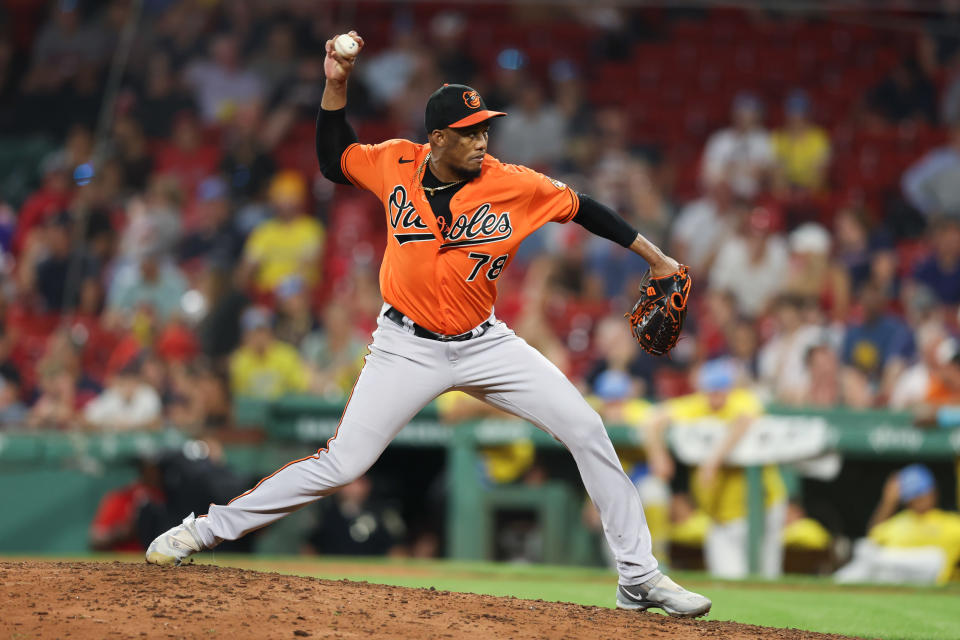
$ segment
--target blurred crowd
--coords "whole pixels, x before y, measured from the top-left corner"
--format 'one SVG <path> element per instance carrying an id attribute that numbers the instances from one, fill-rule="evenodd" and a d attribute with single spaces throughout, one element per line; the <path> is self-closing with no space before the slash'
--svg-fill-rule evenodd
<path id="1" fill-rule="evenodd" d="M 631 304 L 646 265 L 636 256 L 573 225 L 551 225 L 529 239 L 502 281 L 497 314 L 560 367 L 616 419 L 628 399 L 661 400 L 690 392 L 693 371 L 709 358 L 728 357 L 737 364 L 738 385 L 753 388 L 766 403 L 815 407 L 885 407 L 914 411 L 921 423 L 932 423 L 960 399 L 960 351 L 956 343 L 960 291 L 960 46 L 954 2 L 912 32 L 842 31 L 821 15 L 521 6 L 500 7 L 508 19 L 496 22 L 483 7 L 257 0 L 159 0 L 110 2 L 6 0 L 0 7 L 0 217 L 0 424 L 15 427 L 116 431 L 174 426 L 192 432 L 231 423 L 231 400 L 306 392 L 338 399 L 350 392 L 380 303 L 375 273 L 385 240 L 383 214 L 375 200 L 348 187 L 335 187 L 319 175 L 313 151 L 313 122 L 323 89 L 323 46 L 328 37 L 354 27 L 368 40 L 350 88 L 348 113 L 364 142 L 401 136 L 423 141 L 422 110 L 427 96 L 444 81 L 469 83 L 507 117 L 492 126 L 490 152 L 502 160 L 529 165 L 596 197 L 691 268 L 695 284 L 686 334 L 669 359 L 638 353 L 620 316 Z M 731 59 L 738 86 L 719 86 L 707 66 L 696 82 L 724 99 L 708 111 L 663 112 L 653 100 L 634 102 L 629 97 L 652 82 L 668 104 L 684 81 L 661 62 L 667 46 L 687 57 L 684 29 L 723 36 L 730 27 L 750 45 Z M 774 32 L 798 39 L 798 66 L 810 50 L 839 84 L 827 90 L 808 82 L 809 73 L 782 71 L 775 84 L 751 73 Z M 613 71 L 624 75 L 621 88 L 608 83 Z"/>

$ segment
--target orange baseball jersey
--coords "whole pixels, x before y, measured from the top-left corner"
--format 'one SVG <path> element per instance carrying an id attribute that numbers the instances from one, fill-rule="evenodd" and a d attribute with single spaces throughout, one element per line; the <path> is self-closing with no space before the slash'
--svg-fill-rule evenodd
<path id="1" fill-rule="evenodd" d="M 417 175 L 430 146 L 405 140 L 391 140 L 375 145 L 352 144 L 341 156 L 341 170 L 354 185 L 372 192 L 382 201 L 387 218 L 388 242 L 380 273 L 380 287 L 384 300 L 422 326 L 439 334 L 452 335 L 466 332 L 488 319 L 497 296 L 496 281 L 524 238 L 548 222 L 568 222 L 578 213 L 578 195 L 564 184 L 525 167 L 502 163 L 489 155 L 484 158 L 480 176 L 466 183 L 450 200 L 451 225 L 444 238 Z"/>

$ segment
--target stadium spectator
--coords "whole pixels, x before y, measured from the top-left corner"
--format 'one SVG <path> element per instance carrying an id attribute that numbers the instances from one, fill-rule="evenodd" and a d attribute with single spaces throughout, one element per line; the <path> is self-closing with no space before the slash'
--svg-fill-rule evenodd
<path id="1" fill-rule="evenodd" d="M 520 305 L 512 322 L 515 332 L 540 352 L 562 371 L 567 372 L 571 370 L 571 355 L 558 331 L 550 322 L 552 314 L 550 310 L 558 287 L 555 282 L 557 272 L 561 271 L 561 261 L 548 257 L 540 257 L 529 266 L 520 289 Z M 559 308 L 563 308 L 567 296 L 561 295 Z"/>
<path id="2" fill-rule="evenodd" d="M 960 304 L 960 217 L 956 218 L 942 218 L 934 222 L 929 231 L 929 241 L 934 253 L 916 266 L 913 275 L 913 286 L 928 288 L 940 304 L 955 306 Z"/>
<path id="3" fill-rule="evenodd" d="M 486 486 L 493 484 L 509 484 L 514 482 L 535 483 L 540 481 L 527 475 L 538 475 L 541 471 L 535 463 L 535 448 L 532 440 L 526 437 L 521 437 L 505 444 L 482 447 L 478 450 L 481 458 L 479 466 L 480 480 Z M 474 420 L 492 419 L 501 420 L 517 420 L 516 417 L 481 401 L 462 391 L 452 391 L 443 394 L 436 399 L 436 406 L 439 417 L 446 424 L 455 425 Z"/>
<path id="4" fill-rule="evenodd" d="M 585 83 L 576 64 L 567 59 L 560 59 L 551 64 L 550 69 L 551 86 L 555 104 L 566 124 L 566 135 L 568 142 L 566 151 L 568 157 L 574 164 L 586 162 L 592 146 L 593 108 L 586 95 Z"/>
<path id="5" fill-rule="evenodd" d="M 811 105 L 809 97 L 801 90 L 793 90 L 784 102 L 785 126 L 772 134 L 772 141 L 775 157 L 774 186 L 782 191 L 818 192 L 825 187 L 826 173 L 830 159 L 830 141 L 826 132 L 811 121 Z"/>
<path id="6" fill-rule="evenodd" d="M 933 149 L 908 168 L 903 175 L 901 185 L 904 197 L 910 205 L 928 217 L 943 215 L 947 216 L 960 217 L 960 122 L 952 126 L 949 144 Z"/>
<path id="7" fill-rule="evenodd" d="M 309 214 L 337 213 L 343 201 L 335 192 L 310 194 L 301 180 L 295 221 L 307 223 L 292 234 L 278 218 L 267 221 L 266 193 L 280 166 L 294 166 L 316 111 L 322 86 L 322 43 L 331 28 L 326 12 L 285 2 L 259 8 L 176 2 L 153 6 L 126 73 L 113 124 L 91 183 L 71 180 L 72 169 L 93 157 L 92 122 L 74 127 L 91 102 L 99 109 L 106 61 L 80 65 L 86 54 L 58 69 L 42 51 L 83 45 L 82 33 L 96 33 L 113 43 L 124 2 L 91 10 L 55 8 L 43 33 L 67 33 L 64 43 L 17 34 L 0 38 L 0 94 L 12 98 L 18 135 L 38 119 L 45 132 L 69 131 L 58 148 L 41 164 L 47 145 L 34 152 L 12 141 L 9 147 L 22 167 L 8 173 L 6 154 L 0 156 L 3 199 L 20 212 L 0 221 L 0 246 L 10 232 L 16 262 L 0 262 L 5 296 L 29 315 L 40 310 L 44 322 L 67 320 L 90 335 L 81 371 L 100 379 L 125 322 L 133 322 L 123 349 L 157 348 L 168 323 L 139 309 L 116 314 L 113 289 L 107 314 L 102 309 L 102 286 L 123 284 L 131 295 L 139 286 L 129 281 L 146 253 L 169 253 L 175 245 L 180 269 L 197 279 L 202 301 L 193 307 L 210 354 L 228 355 L 238 340 L 236 325 L 249 293 L 280 311 L 277 336 L 298 343 L 306 358 L 312 304 L 331 305 L 320 279 L 306 282 L 290 308 L 277 287 L 293 272 L 313 278 L 324 252 L 322 229 Z M 680 353 L 689 344 L 698 358 L 731 355 L 746 372 L 758 367 L 758 337 L 769 338 L 766 304 L 781 292 L 815 299 L 834 324 L 860 326 L 848 309 L 865 286 L 877 286 L 893 310 L 907 316 L 898 341 L 942 305 L 960 305 L 960 233 L 951 219 L 960 218 L 959 129 L 904 128 L 897 133 L 874 120 L 843 120 L 841 106 L 858 97 L 854 81 L 846 95 L 830 95 L 829 130 L 849 134 L 833 184 L 824 181 L 830 143 L 810 119 L 809 101 L 801 92 L 787 96 L 785 126 L 770 141 L 760 126 L 757 100 L 740 96 L 734 126 L 713 135 L 704 155 L 704 171 L 712 155 L 725 157 L 723 174 L 673 220 L 669 174 L 673 162 L 681 179 L 693 152 L 674 139 L 672 125 L 690 125 L 699 110 L 645 109 L 645 116 L 666 125 L 653 131 L 667 161 L 647 164 L 648 154 L 639 152 L 623 106 L 593 107 L 594 77 L 577 76 L 576 67 L 593 68 L 598 52 L 544 66 L 540 49 L 499 51 L 495 68 L 479 70 L 472 53 L 462 50 L 464 14 L 444 10 L 423 21 L 438 48 L 425 50 L 401 11 L 396 46 L 363 61 L 396 89 L 378 112 L 365 107 L 354 112 L 362 138 L 367 127 L 419 126 L 423 111 L 407 104 L 415 93 L 453 73 L 493 84 L 490 102 L 517 114 L 499 126 L 523 121 L 524 106 L 549 79 L 569 146 L 543 162 L 572 174 L 570 185 L 585 184 L 652 238 L 662 237 L 671 221 L 673 251 L 692 267 L 702 294 L 674 363 L 680 369 L 692 355 Z M 594 323 L 607 313 L 605 296 L 627 293 L 645 268 L 628 253 L 584 244 L 583 236 L 557 225 L 522 257 L 536 278 L 544 246 L 561 254 L 553 277 L 521 302 L 516 283 L 504 281 L 499 313 L 522 315 L 518 328 L 580 382 L 600 353 L 589 339 Z M 948 131 L 952 142 L 931 152 L 902 175 L 903 195 L 933 222 L 929 236 L 895 248 L 892 234 L 873 222 L 880 219 L 860 203 L 832 211 L 833 202 L 867 203 L 894 225 L 883 191 L 891 185 L 858 183 L 847 175 L 847 162 L 856 163 L 861 143 L 897 145 L 888 166 L 897 167 L 920 145 Z M 756 194 L 772 166 L 776 182 L 801 191 L 826 189 L 823 222 L 833 227 L 829 262 L 823 230 L 804 225 L 789 235 L 785 272 L 776 259 L 783 241 L 775 233 L 736 232 L 748 203 L 730 189 L 737 183 Z M 227 105 L 230 118 L 200 125 L 193 97 L 181 89 L 197 68 L 226 69 L 198 56 L 221 45 L 223 33 L 240 48 L 229 52 L 234 74 L 266 74 L 261 93 Z M 797 386 L 798 401 L 822 405 L 883 403 L 887 391 L 870 375 L 855 374 L 831 393 L 837 354 L 818 342 L 798 359 L 810 384 Z M 351 306 L 379 307 L 375 279 L 358 270 L 376 255 L 353 257 L 331 266 L 331 289 L 337 293 L 363 281 Z M 937 53 L 936 63 L 906 61 L 882 90 L 897 96 L 891 110 L 926 101 L 924 90 L 912 95 L 901 87 L 902 73 L 925 76 L 952 55 Z M 350 388 L 360 357 L 331 365 L 336 382 L 323 384 L 329 393 Z M 22 347 L 23 392 L 29 399 L 35 383 L 32 347 Z M 4 53 L 14 39 L 38 52 L 34 57 Z M 345 331 L 345 353 L 363 352 L 354 331 Z M 744 172 L 731 140 L 745 141 Z M 764 349 L 769 354 L 784 339 L 778 330 Z M 256 228 L 259 238 L 243 251 L 244 237 Z M 771 147 L 774 166 L 754 152 Z M 240 51 L 253 52 L 249 69 L 242 64 Z M 164 297 L 171 310 L 179 306 L 178 294 Z M 22 196 L 39 182 L 42 186 L 22 205 Z M 86 215 L 86 237 L 73 223 Z M 400 75 L 385 72 L 405 59 Z M 519 139 L 508 132 L 498 138 L 508 144 Z M 835 69 L 843 82 L 849 74 L 842 64 Z M 265 258 L 253 259 L 259 241 Z M 644 70 L 643 83 L 659 72 Z"/>
<path id="8" fill-rule="evenodd" d="M 224 132 L 225 143 L 220 168 L 228 183 L 232 201 L 242 203 L 256 198 L 264 193 L 276 169 L 275 162 L 264 147 L 262 140 L 263 121 L 262 106 L 258 103 L 249 103 L 238 106 L 230 126 Z"/>
<path id="9" fill-rule="evenodd" d="M 723 242 L 709 273 L 711 287 L 733 293 L 739 313 L 754 318 L 763 313 L 768 304 L 783 287 L 788 274 L 788 251 L 786 242 L 777 231 L 777 217 L 770 209 L 754 208 L 742 221 L 740 231 Z M 751 283 L 749 287 L 741 286 L 746 280 Z"/>
<path id="10" fill-rule="evenodd" d="M 670 204 L 653 177 L 651 161 L 628 143 L 631 139 L 626 112 L 622 108 L 608 107 L 597 112 L 596 121 L 598 153 L 592 161 L 592 171 L 590 177 L 592 193 L 597 200 L 610 205 L 647 237 L 656 242 L 663 242 L 672 216 Z"/>
<path id="11" fill-rule="evenodd" d="M 497 128 L 493 154 L 505 162 L 540 168 L 550 168 L 561 159 L 566 147 L 566 134 L 567 124 L 561 113 L 554 104 L 548 102 L 539 83 L 532 79 L 520 89 L 517 102 L 508 106 L 506 110 L 511 117 L 495 124 Z"/>
<path id="12" fill-rule="evenodd" d="M 91 22 L 85 22 L 77 3 L 59 2 L 52 5 L 51 18 L 41 29 L 36 39 L 31 57 L 33 65 L 30 73 L 50 73 L 64 79 L 71 77 L 82 67 L 95 67 L 101 65 L 112 50 L 112 41 L 100 30 L 99 26 Z"/>
<path id="13" fill-rule="evenodd" d="M 182 432 L 196 436 L 202 433 L 207 425 L 207 418 L 205 388 L 202 382 L 200 368 L 192 363 L 172 365 L 170 371 L 170 392 L 164 403 L 165 417 L 169 424 Z"/>
<path id="14" fill-rule="evenodd" d="M 142 53 L 146 56 L 155 50 L 169 56 L 171 69 L 175 69 L 179 74 L 190 61 L 206 48 L 204 39 L 209 37 L 209 25 L 214 18 L 210 6 L 198 6 L 183 2 L 173 2 L 160 16 L 151 30 L 153 41 Z"/>
<path id="15" fill-rule="evenodd" d="M 144 551 L 137 528 L 141 508 L 146 504 L 152 502 L 163 503 L 164 497 L 161 486 L 161 472 L 155 461 L 142 457 L 138 462 L 139 474 L 136 480 L 129 484 L 109 492 L 102 497 L 90 526 L 89 543 L 92 550 L 104 552 Z"/>
<path id="16" fill-rule="evenodd" d="M 889 477 L 883 488 L 881 499 L 871 518 L 867 537 L 856 542 L 851 561 L 834 574 L 834 579 L 841 583 L 881 582 L 925 584 L 944 584 L 950 577 L 960 556 L 960 514 L 936 509 L 938 499 L 935 479 L 928 468 L 920 464 L 912 464 Z M 898 512 L 900 505 L 907 507 Z"/>
<path id="17" fill-rule="evenodd" d="M 129 200 L 126 209 L 126 224 L 121 234 L 116 256 L 119 267 L 137 263 L 147 254 L 153 252 L 166 252 L 175 248 L 181 233 L 182 219 L 180 206 L 181 194 L 174 179 L 168 176 L 156 175 L 150 179 L 149 186 L 143 197 L 135 196 Z"/>
<path id="18" fill-rule="evenodd" d="M 789 250 L 789 259 L 788 271 L 783 288 L 784 293 L 826 302 L 839 308 L 834 312 L 840 317 L 844 317 L 848 302 L 844 299 L 846 292 L 843 283 L 837 283 L 837 271 L 831 267 L 830 256 L 831 240 L 829 232 L 817 223 L 804 223 L 789 233 L 787 238 Z"/>
<path id="19" fill-rule="evenodd" d="M 91 128 L 83 124 L 74 124 L 69 130 L 65 138 L 63 147 L 53 152 L 50 157 L 60 159 L 63 165 L 68 171 L 72 171 L 81 164 L 90 163 L 94 152 L 94 140 Z"/>
<path id="20" fill-rule="evenodd" d="M 113 135 L 114 157 L 120 168 L 122 175 L 121 183 L 125 193 L 134 192 L 141 192 L 146 190 L 150 176 L 153 170 L 154 159 L 150 153 L 148 141 L 144 133 L 141 123 L 134 117 L 127 115 L 118 117 L 113 126 Z"/>
<path id="21" fill-rule="evenodd" d="M 192 88 L 204 122 L 211 123 L 228 121 L 232 118 L 238 105 L 263 101 L 266 96 L 265 86 L 261 78 L 254 72 L 244 66 L 239 49 L 239 44 L 233 34 L 223 33 L 214 38 L 210 44 L 209 58 L 193 62 L 184 70 L 184 79 L 187 85 Z"/>
<path id="22" fill-rule="evenodd" d="M 775 302 L 773 308 L 776 327 L 774 334 L 766 341 L 759 354 L 759 367 L 760 381 L 771 397 L 777 401 L 796 405 L 796 394 L 802 393 L 809 384 L 806 359 L 810 350 L 824 341 L 824 332 L 819 326 L 809 323 L 804 316 L 804 307 L 809 303 L 804 299 L 796 296 L 784 295 Z"/>
<path id="23" fill-rule="evenodd" d="M 720 246 L 727 237 L 734 233 L 737 223 L 744 214 L 744 204 L 733 198 L 729 186 L 721 181 L 707 188 L 701 197 L 686 204 L 681 210 L 673 222 L 670 235 L 671 247 L 671 255 L 677 256 L 677 260 L 689 266 L 693 273 L 708 273 Z"/>
<path id="24" fill-rule="evenodd" d="M 741 321 L 733 324 L 728 337 L 728 356 L 735 365 L 740 374 L 742 384 L 752 387 L 756 387 L 759 374 L 759 349 L 761 342 L 757 323 L 748 321 Z"/>
<path id="25" fill-rule="evenodd" d="M 145 549 L 156 535 L 182 512 L 196 512 L 215 502 L 225 502 L 242 493 L 247 480 L 233 472 L 224 462 L 223 444 L 208 436 L 201 439 L 188 441 L 180 448 L 166 451 L 158 458 L 157 463 L 160 470 L 163 501 L 152 500 L 142 505 L 138 516 L 137 527 L 142 545 Z M 224 551 L 250 551 L 250 541 L 236 543 L 228 543 Z"/>
<path id="26" fill-rule="evenodd" d="M 819 551 L 828 554 L 833 541 L 830 532 L 818 521 L 808 516 L 802 505 L 796 502 L 790 502 L 788 506 L 783 533 L 784 546 L 788 555 L 792 551 Z"/>
<path id="27" fill-rule="evenodd" d="M 473 87 L 473 81 L 478 69 L 477 63 L 470 54 L 469 49 L 462 46 L 463 40 L 466 36 L 467 21 L 461 13 L 454 11 L 443 11 L 436 14 L 430 22 L 429 31 L 432 40 L 431 47 L 438 61 L 439 70 L 444 82 L 464 84 Z"/>
<path id="28" fill-rule="evenodd" d="M 659 415 L 649 423 L 645 445 L 654 469 L 665 464 L 671 467 L 664 441 L 665 428 L 672 423 L 682 430 L 684 423 L 710 418 L 724 423 L 726 430 L 715 449 L 707 453 L 691 478 L 691 488 L 698 507 L 708 514 L 711 520 L 704 544 L 704 559 L 708 571 L 715 577 L 732 579 L 745 578 L 748 573 L 747 544 L 747 502 L 746 475 L 743 469 L 726 464 L 727 457 L 750 427 L 754 419 L 763 413 L 763 406 L 755 393 L 746 388 L 737 388 L 738 371 L 729 359 L 714 359 L 703 364 L 697 374 L 697 393 L 668 401 Z M 782 570 L 783 544 L 781 536 L 786 510 L 786 490 L 777 468 L 768 464 L 762 471 L 766 506 L 765 523 L 760 555 L 761 574 L 769 578 L 779 576 Z"/>
<path id="29" fill-rule="evenodd" d="M 859 300 L 858 319 L 848 323 L 843 341 L 842 358 L 846 369 L 844 375 L 844 387 L 847 392 L 847 403 L 860 408 L 870 406 L 878 399 L 887 399 L 894 381 L 914 355 L 915 347 L 911 330 L 901 319 L 886 310 L 888 300 L 885 293 L 879 285 L 870 282 L 861 289 Z"/>
<path id="30" fill-rule="evenodd" d="M 295 346 L 301 345 L 306 337 L 318 328 L 312 307 L 309 292 L 306 288 L 304 278 L 298 274 L 287 277 L 277 288 L 275 294 L 277 305 L 277 318 L 275 326 L 275 335 L 281 340 Z"/>
<path id="31" fill-rule="evenodd" d="M 306 391 L 310 384 L 309 372 L 294 347 L 276 339 L 272 330 L 273 314 L 263 307 L 249 307 L 242 315 L 243 340 L 241 346 L 231 355 L 229 364 L 231 393 L 236 397 L 271 399 L 287 394 Z"/>
<path id="32" fill-rule="evenodd" d="M 849 305 L 849 298 L 859 294 L 860 289 L 873 277 L 873 264 L 877 255 L 893 253 L 893 241 L 884 230 L 871 231 L 868 224 L 868 212 L 861 208 L 853 207 L 844 207 L 837 212 L 834 219 L 833 240 L 838 292 L 842 292 L 843 298 Z"/>
<path id="33" fill-rule="evenodd" d="M 653 379 L 657 363 L 650 357 L 640 351 L 634 338 L 629 332 L 623 330 L 622 319 L 618 314 L 604 317 L 597 325 L 594 341 L 595 349 L 598 357 L 591 365 L 585 377 L 590 390 L 594 395 L 606 403 L 614 405 L 633 398 L 653 395 Z"/>
<path id="34" fill-rule="evenodd" d="M 960 404 L 960 398 L 953 398 L 950 371 L 944 371 L 947 375 L 943 376 L 941 372 L 950 367 L 952 361 L 958 352 L 958 345 L 941 321 L 929 320 L 916 329 L 915 335 L 919 357 L 917 362 L 906 368 L 897 378 L 893 385 L 889 402 L 890 408 L 897 410 L 922 410 L 955 400 Z"/>
<path id="35" fill-rule="evenodd" d="M 276 88 L 268 103 L 269 109 L 262 133 L 262 139 L 268 148 L 272 148 L 286 137 L 296 124 L 314 119 L 321 103 L 324 77 L 323 66 L 323 56 L 315 53 L 307 53 L 299 58 L 295 75 Z M 355 103 L 356 92 L 362 90 L 363 86 L 358 83 L 350 85 L 351 113 L 363 113 L 353 111 L 353 104 L 358 103 L 362 106 L 364 102 L 363 97 L 358 97 Z"/>
<path id="36" fill-rule="evenodd" d="M 187 282 L 179 268 L 160 247 L 152 247 L 147 249 L 138 262 L 127 265 L 116 272 L 108 290 L 107 304 L 111 311 L 129 313 L 142 308 L 147 308 L 162 321 L 179 312 L 182 298 L 187 289 Z"/>
<path id="37" fill-rule="evenodd" d="M 25 248 L 30 236 L 36 228 L 41 226 L 51 217 L 66 209 L 73 195 L 70 189 L 69 171 L 63 158 L 56 156 L 48 156 L 41 165 L 43 181 L 41 187 L 30 195 L 24 202 L 19 212 L 12 242 L 12 250 L 18 256 Z"/>
<path id="38" fill-rule="evenodd" d="M 388 48 L 365 59 L 364 64 L 358 68 L 359 78 L 363 83 L 374 104 L 380 107 L 386 107 L 395 101 L 407 87 L 412 80 L 416 67 L 417 58 L 421 55 L 422 47 L 419 35 L 410 24 L 400 23 L 392 30 L 393 40 Z"/>
<path id="39" fill-rule="evenodd" d="M 300 348 L 303 359 L 312 370 L 314 379 L 314 389 L 321 394 L 335 396 L 349 393 L 361 369 L 367 345 L 358 336 L 357 330 L 353 323 L 353 318 L 345 299 L 339 299 L 328 304 L 322 314 L 322 329 L 313 331 L 302 339 Z"/>
<path id="40" fill-rule="evenodd" d="M 948 69 L 960 62 L 960 37 L 956 34 L 960 33 L 960 6 L 952 0 L 947 0 L 938 4 L 938 13 L 934 16 L 930 16 L 926 22 L 925 33 L 922 34 L 918 48 L 922 55 L 929 59 L 921 61 L 927 67 L 935 70 L 943 68 Z"/>
<path id="41" fill-rule="evenodd" d="M 650 166 L 635 150 L 629 147 L 626 113 L 620 108 L 607 108 L 597 114 L 598 145 L 599 153 L 591 160 L 590 189 L 595 199 L 611 207 L 653 242 L 663 243 L 671 216 L 669 204 L 654 182 Z M 617 296 L 634 287 L 648 266 L 636 253 L 623 250 L 589 233 L 585 241 L 586 265 L 589 275 L 603 282 L 606 296 Z"/>
<path id="42" fill-rule="evenodd" d="M 706 292 L 703 305 L 699 308 L 696 317 L 697 359 L 701 361 L 718 357 L 729 354 L 731 338 L 734 327 L 742 321 L 747 321 L 738 314 L 736 306 L 736 300 L 731 292 L 725 290 L 709 287 Z"/>
<path id="43" fill-rule="evenodd" d="M 225 361 L 241 341 L 241 316 L 244 310 L 251 302 L 250 298 L 240 286 L 239 279 L 234 272 L 214 269 L 202 273 L 199 278 L 199 291 L 202 303 L 199 315 L 200 319 L 197 331 L 200 340 L 202 353 L 217 362 Z"/>
<path id="44" fill-rule="evenodd" d="M 68 212 L 61 212 L 47 219 L 42 235 L 34 235 L 24 251 L 19 268 L 20 284 L 24 292 L 36 292 L 41 311 L 57 313 L 75 308 L 79 298 L 81 280 L 91 277 L 98 277 L 101 267 L 83 244 L 73 249 L 73 238 L 74 222 Z"/>
<path id="45" fill-rule="evenodd" d="M 943 349 L 938 353 L 937 366 L 931 374 L 924 403 L 915 409 L 917 423 L 923 425 L 956 426 L 956 411 L 960 404 L 960 353 L 954 341 L 954 352 L 950 358 L 945 358 L 949 349 Z"/>
<path id="46" fill-rule="evenodd" d="M 142 88 L 138 93 L 133 111 L 136 120 L 141 123 L 145 134 L 152 138 L 165 138 L 171 134 L 178 114 L 186 112 L 194 112 L 197 108 L 193 97 L 181 88 L 175 75 L 169 55 L 162 51 L 153 51 L 147 61 L 146 74 Z"/>
<path id="47" fill-rule="evenodd" d="M 305 278 L 308 286 L 312 286 L 319 278 L 318 272 L 323 249 L 324 230 L 320 223 L 305 212 L 307 194 L 305 181 L 299 173 L 286 169 L 275 176 L 269 188 L 269 195 L 274 217 L 263 222 L 255 228 L 246 241 L 243 256 L 246 272 L 250 274 L 257 290 L 264 293 L 272 292 L 288 277 L 299 274 Z"/>
<path id="48" fill-rule="evenodd" d="M 774 163 L 774 151 L 769 133 L 761 126 L 762 106 L 759 99 L 751 93 L 739 93 L 732 103 L 732 125 L 710 135 L 703 153 L 702 166 L 702 176 L 705 188 L 709 189 L 718 182 L 727 183 L 736 197 L 751 199 L 758 195 L 764 188 Z"/>
<path id="49" fill-rule="evenodd" d="M 373 482 L 365 475 L 343 487 L 329 499 L 320 501 L 313 511 L 318 523 L 308 532 L 303 548 L 304 552 L 310 554 L 363 556 L 378 555 L 406 556 L 403 544 L 407 528 L 399 510 L 387 502 L 373 495 Z"/>
<path id="50" fill-rule="evenodd" d="M 497 52 L 496 57 L 497 66 L 493 71 L 493 76 L 490 89 L 484 93 L 488 108 L 501 111 L 514 102 L 527 79 L 529 58 L 523 51 L 512 47 L 508 47 Z"/>
<path id="51" fill-rule="evenodd" d="M 114 432 L 151 430 L 159 428 L 162 423 L 162 406 L 160 396 L 155 388 L 144 382 L 141 370 L 141 362 L 134 360 L 111 377 L 105 390 L 84 407 L 83 419 L 88 429 L 104 432 Z"/>
<path id="52" fill-rule="evenodd" d="M 224 379 L 214 371 L 209 362 L 205 358 L 199 357 L 179 362 L 171 362 L 169 368 L 169 392 L 165 398 L 166 417 L 169 424 L 185 433 L 197 437 L 203 434 L 206 429 L 229 426 L 231 414 L 229 391 Z"/>
<path id="53" fill-rule="evenodd" d="M 28 410 L 21 400 L 20 395 L 19 374 L 14 378 L 0 368 L 0 430 L 7 428 L 16 428 L 26 423 L 28 415 Z"/>
<path id="54" fill-rule="evenodd" d="M 805 371 L 803 384 L 794 392 L 787 395 L 782 401 L 793 406 L 830 409 L 844 404 L 845 393 L 843 385 L 842 369 L 840 361 L 836 351 L 831 344 L 817 344 L 808 349 L 804 358 Z"/>
<path id="55" fill-rule="evenodd" d="M 185 110 L 178 113 L 174 120 L 170 142 L 164 142 L 157 152 L 155 168 L 157 173 L 174 177 L 182 193 L 187 194 L 195 194 L 199 184 L 207 177 L 216 173 L 220 160 L 220 151 L 216 146 L 205 141 L 196 114 L 191 111 Z"/>
<path id="56" fill-rule="evenodd" d="M 250 70 L 259 77 L 264 89 L 263 96 L 271 96 L 274 91 L 294 77 L 298 64 L 296 35 L 291 24 L 284 22 L 275 22 L 268 30 L 264 44 L 254 55 L 250 65 Z"/>
<path id="57" fill-rule="evenodd" d="M 76 388 L 76 379 L 74 373 L 67 369 L 61 369 L 38 367 L 39 396 L 30 409 L 27 419 L 27 426 L 31 428 L 65 430 L 76 428 L 78 404 Z"/>
<path id="58" fill-rule="evenodd" d="M 242 250 L 243 238 L 231 216 L 231 207 L 227 185 L 221 178 L 214 176 L 206 179 L 199 185 L 196 202 L 196 225 L 193 230 L 183 235 L 178 247 L 178 256 L 188 269 L 227 269 L 236 263 Z"/>
<path id="59" fill-rule="evenodd" d="M 937 102 L 937 90 L 933 81 L 914 56 L 900 60 L 889 74 L 868 93 L 866 101 L 869 109 L 890 123 L 895 124 L 903 122 L 925 122 L 933 126 L 938 123 Z"/>

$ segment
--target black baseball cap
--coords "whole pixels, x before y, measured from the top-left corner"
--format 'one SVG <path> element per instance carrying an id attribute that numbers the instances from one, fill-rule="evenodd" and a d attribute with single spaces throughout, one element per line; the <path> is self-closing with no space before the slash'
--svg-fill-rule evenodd
<path id="1" fill-rule="evenodd" d="M 488 110 L 483 100 L 475 89 L 461 84 L 445 84 L 432 94 L 427 103 L 425 113 L 425 126 L 428 133 L 438 129 L 468 127 L 494 117 L 508 115 L 503 112 Z"/>

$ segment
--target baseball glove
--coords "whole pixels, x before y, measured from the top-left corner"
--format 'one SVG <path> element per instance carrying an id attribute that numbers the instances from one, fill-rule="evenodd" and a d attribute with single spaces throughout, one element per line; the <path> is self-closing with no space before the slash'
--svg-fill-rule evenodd
<path id="1" fill-rule="evenodd" d="M 678 271 L 670 275 L 656 278 L 651 278 L 649 270 L 641 283 L 641 295 L 631 312 L 625 315 L 629 320 L 632 332 L 642 348 L 649 353 L 659 356 L 664 355 L 675 346 L 685 319 L 688 298 L 692 283 L 686 266 L 680 265 Z"/>

